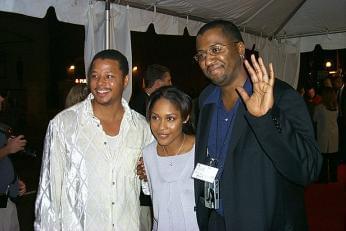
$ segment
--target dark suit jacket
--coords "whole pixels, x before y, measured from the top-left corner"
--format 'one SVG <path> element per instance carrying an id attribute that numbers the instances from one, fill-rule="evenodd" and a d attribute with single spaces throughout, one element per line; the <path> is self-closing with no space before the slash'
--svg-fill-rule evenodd
<path id="1" fill-rule="evenodd" d="M 146 108 L 149 98 L 149 96 L 142 90 L 137 92 L 131 97 L 129 104 L 130 107 L 139 113 L 146 117 Z"/>
<path id="2" fill-rule="evenodd" d="M 277 79 L 274 90 L 275 106 L 265 115 L 258 118 L 254 117 L 247 112 L 245 105 L 241 103 L 236 114 L 234 127 L 229 141 L 228 154 L 225 161 L 223 173 L 220 180 L 220 197 L 223 201 L 226 230 L 238 231 L 301 230 L 307 230 L 307 226 L 304 205 L 304 186 L 315 180 L 318 176 L 322 160 L 314 135 L 310 118 L 305 104 L 301 96 L 287 84 Z M 215 90 L 215 86 L 210 85 L 202 93 L 200 97 L 200 115 L 197 130 L 195 163 L 204 163 L 208 141 L 208 134 L 211 123 L 212 114 L 215 109 L 213 104 L 203 104 L 204 100 Z M 203 194 L 203 182 L 195 179 L 195 192 L 197 219 L 201 230 L 207 230 L 210 210 L 204 207 L 200 199 Z"/>

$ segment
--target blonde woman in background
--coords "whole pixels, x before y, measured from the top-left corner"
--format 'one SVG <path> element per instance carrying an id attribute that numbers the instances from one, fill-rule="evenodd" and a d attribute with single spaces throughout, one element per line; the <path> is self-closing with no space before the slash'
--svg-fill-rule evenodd
<path id="1" fill-rule="evenodd" d="M 316 131 L 317 139 L 320 149 L 320 150 L 323 155 L 323 163 L 319 181 L 324 182 L 330 182 L 336 181 L 337 158 L 338 150 L 338 145 L 339 136 L 337 120 L 338 114 L 338 110 L 336 93 L 331 87 L 326 87 L 322 89 L 321 99 L 322 97 L 321 103 L 315 107 L 314 115 L 313 116 L 313 120 L 316 124 Z"/>
<path id="2" fill-rule="evenodd" d="M 86 84 L 77 84 L 72 87 L 66 97 L 65 104 L 65 108 L 67 108 L 73 106 L 73 105 L 82 101 L 86 98 L 89 93 L 89 90 Z"/>

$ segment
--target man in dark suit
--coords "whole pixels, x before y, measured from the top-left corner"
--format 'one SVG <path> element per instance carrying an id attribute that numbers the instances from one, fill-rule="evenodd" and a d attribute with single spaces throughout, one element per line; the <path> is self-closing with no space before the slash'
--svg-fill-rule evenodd
<path id="1" fill-rule="evenodd" d="M 309 115 L 303 100 L 299 94 L 287 84 L 275 78 L 273 68 L 270 63 L 268 74 L 261 58 L 251 57 L 252 67 L 245 58 L 245 46 L 241 35 L 237 27 L 231 22 L 219 20 L 205 24 L 197 34 L 196 43 L 197 53 L 194 57 L 206 76 L 213 83 L 200 94 L 200 114 L 197 128 L 195 164 L 212 165 L 219 170 L 214 180 L 214 184 L 210 184 L 205 181 L 196 179 L 195 186 L 196 213 L 200 230 L 239 230 L 243 231 L 294 230 L 308 230 L 307 225 L 304 204 L 304 186 L 315 180 L 318 176 L 322 160 L 314 135 L 313 129 Z M 217 191 L 213 196 L 204 196 Z"/>
<path id="2" fill-rule="evenodd" d="M 339 147 L 340 159 L 344 162 L 346 162 L 346 90 L 344 89 L 345 85 L 345 79 L 342 75 L 342 73 L 339 73 L 341 74 L 332 80 L 333 87 L 335 90 L 337 95 L 338 107 L 339 114 L 338 115 L 339 136 Z"/>
<path id="3" fill-rule="evenodd" d="M 130 107 L 145 116 L 146 116 L 146 107 L 150 94 L 156 90 L 157 89 L 163 86 L 168 86 L 172 85 L 170 71 L 167 67 L 157 64 L 152 64 L 147 67 L 146 72 L 144 76 L 144 85 L 145 85 L 144 89 L 135 93 L 132 97 L 130 101 Z"/>

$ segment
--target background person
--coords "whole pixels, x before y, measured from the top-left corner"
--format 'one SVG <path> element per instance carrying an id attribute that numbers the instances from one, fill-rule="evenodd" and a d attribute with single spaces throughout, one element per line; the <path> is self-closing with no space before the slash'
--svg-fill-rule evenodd
<path id="1" fill-rule="evenodd" d="M 344 89 L 345 85 L 345 77 L 343 77 L 341 73 L 340 75 L 333 79 L 332 83 L 337 95 L 337 99 L 339 112 L 338 116 L 339 136 L 339 146 L 340 158 L 345 164 L 346 162 L 346 90 Z"/>
<path id="2" fill-rule="evenodd" d="M 337 172 L 339 141 L 339 136 L 337 120 L 338 116 L 338 111 L 337 98 L 334 90 L 330 87 L 323 87 L 321 95 L 322 100 L 320 105 L 316 106 L 314 111 L 313 120 L 316 124 L 316 135 L 320 150 L 323 156 L 323 163 L 322 168 L 319 179 L 320 182 L 336 182 L 337 178 Z"/>
<path id="3" fill-rule="evenodd" d="M 16 205 L 10 200 L 23 195 L 26 191 L 26 186 L 23 181 L 19 180 L 15 173 L 14 168 L 10 159 L 9 156 L 10 155 L 18 152 L 24 150 L 25 146 L 27 142 L 22 134 L 16 137 L 7 137 L 7 131 L 10 128 L 0 123 L 0 190 L 0 230 L 5 231 L 16 231 L 20 229 L 18 219 Z M 2 109 L 2 105 L 5 100 L 6 96 L 5 92 L 0 92 L 0 112 Z"/>
<path id="4" fill-rule="evenodd" d="M 88 86 L 85 84 L 77 84 L 72 87 L 71 88 L 68 93 L 65 100 L 65 108 L 67 108 L 73 105 L 82 101 L 88 96 L 89 92 Z"/>
<path id="5" fill-rule="evenodd" d="M 136 165 L 143 147 L 151 142 L 153 138 L 148 125 L 144 117 L 130 108 L 127 103 L 122 97 L 123 92 L 128 83 L 128 75 L 129 67 L 126 57 L 117 50 L 105 50 L 95 54 L 88 71 L 88 82 L 91 93 L 85 100 L 61 112 L 50 121 L 46 134 L 39 187 L 35 207 L 36 218 L 35 223 L 35 230 L 139 230 L 139 200 L 140 182 L 135 172 Z"/>
<path id="6" fill-rule="evenodd" d="M 311 119 L 313 118 L 314 111 L 316 106 L 320 104 L 322 99 L 321 100 L 321 96 L 317 94 L 315 87 L 311 86 L 313 85 L 308 84 L 307 86 L 306 84 L 305 90 L 304 99 L 308 109 L 309 114 Z"/>
<path id="7" fill-rule="evenodd" d="M 172 84 L 170 70 L 166 67 L 162 65 L 156 64 L 152 64 L 147 67 L 144 77 L 144 89 L 134 94 L 133 95 L 130 101 L 130 107 L 138 112 L 143 115 L 146 116 L 146 108 L 147 104 L 150 94 L 159 88 L 163 86 L 171 86 Z"/>
<path id="8" fill-rule="evenodd" d="M 192 106 L 190 97 L 186 94 L 174 87 L 162 87 L 151 94 L 148 104 L 148 113 L 147 118 L 150 124 L 150 128 L 156 140 L 143 149 L 143 158 L 148 178 L 149 186 L 153 203 L 154 217 L 153 226 L 153 230 L 159 230 L 172 231 L 177 230 L 181 231 L 185 230 L 188 231 L 199 230 L 197 223 L 196 214 L 194 210 L 195 206 L 194 199 L 194 185 L 192 175 L 194 164 L 194 151 L 195 137 L 191 134 L 192 125 L 190 121 L 191 109 Z"/>
<path id="9" fill-rule="evenodd" d="M 195 163 L 208 165 L 211 158 L 219 170 L 214 183 L 218 182 L 219 188 L 219 208 L 209 206 L 204 196 L 206 183 L 201 180 L 195 180 L 195 196 L 198 222 L 200 230 L 240 230 L 244 231 L 263 230 L 308 230 L 304 206 L 304 186 L 314 181 L 318 176 L 322 159 L 314 135 L 312 124 L 302 97 L 289 85 L 275 78 L 273 67 L 269 64 L 269 74 L 260 57 L 257 61 L 253 54 L 251 60 L 253 67 L 244 59 L 245 51 L 245 46 L 239 30 L 232 22 L 217 20 L 206 24 L 199 30 L 196 39 L 196 53 L 195 58 L 205 75 L 212 83 L 200 94 L 200 111 L 196 139 Z"/>

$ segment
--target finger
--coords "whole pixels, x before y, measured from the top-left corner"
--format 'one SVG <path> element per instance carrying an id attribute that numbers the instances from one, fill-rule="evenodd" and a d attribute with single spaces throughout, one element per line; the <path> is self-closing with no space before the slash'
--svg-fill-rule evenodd
<path id="1" fill-rule="evenodd" d="M 260 68 L 263 75 L 263 81 L 268 82 L 269 80 L 268 74 L 262 58 L 260 56 L 259 59 L 258 58 Z"/>
<path id="2" fill-rule="evenodd" d="M 19 140 L 24 139 L 24 135 L 20 135 L 15 138 Z"/>
<path id="3" fill-rule="evenodd" d="M 139 166 L 143 166 L 143 159 L 144 158 L 140 157 L 137 162 L 137 168 Z"/>
<path id="4" fill-rule="evenodd" d="M 253 83 L 258 82 L 258 79 L 256 75 L 255 71 L 252 67 L 247 60 L 244 60 L 245 67 L 246 67 L 250 75 L 251 80 Z"/>
<path id="5" fill-rule="evenodd" d="M 275 76 L 272 63 L 269 63 L 269 84 L 272 86 L 274 86 L 275 78 Z"/>
<path id="6" fill-rule="evenodd" d="M 239 94 L 244 102 L 247 102 L 249 99 L 250 98 L 248 94 L 243 87 L 237 87 L 236 89 Z"/>
<path id="7" fill-rule="evenodd" d="M 252 55 L 251 58 L 252 64 L 254 68 L 256 75 L 258 81 L 262 81 L 262 76 L 263 74 L 259 65 L 255 57 L 255 55 Z"/>

